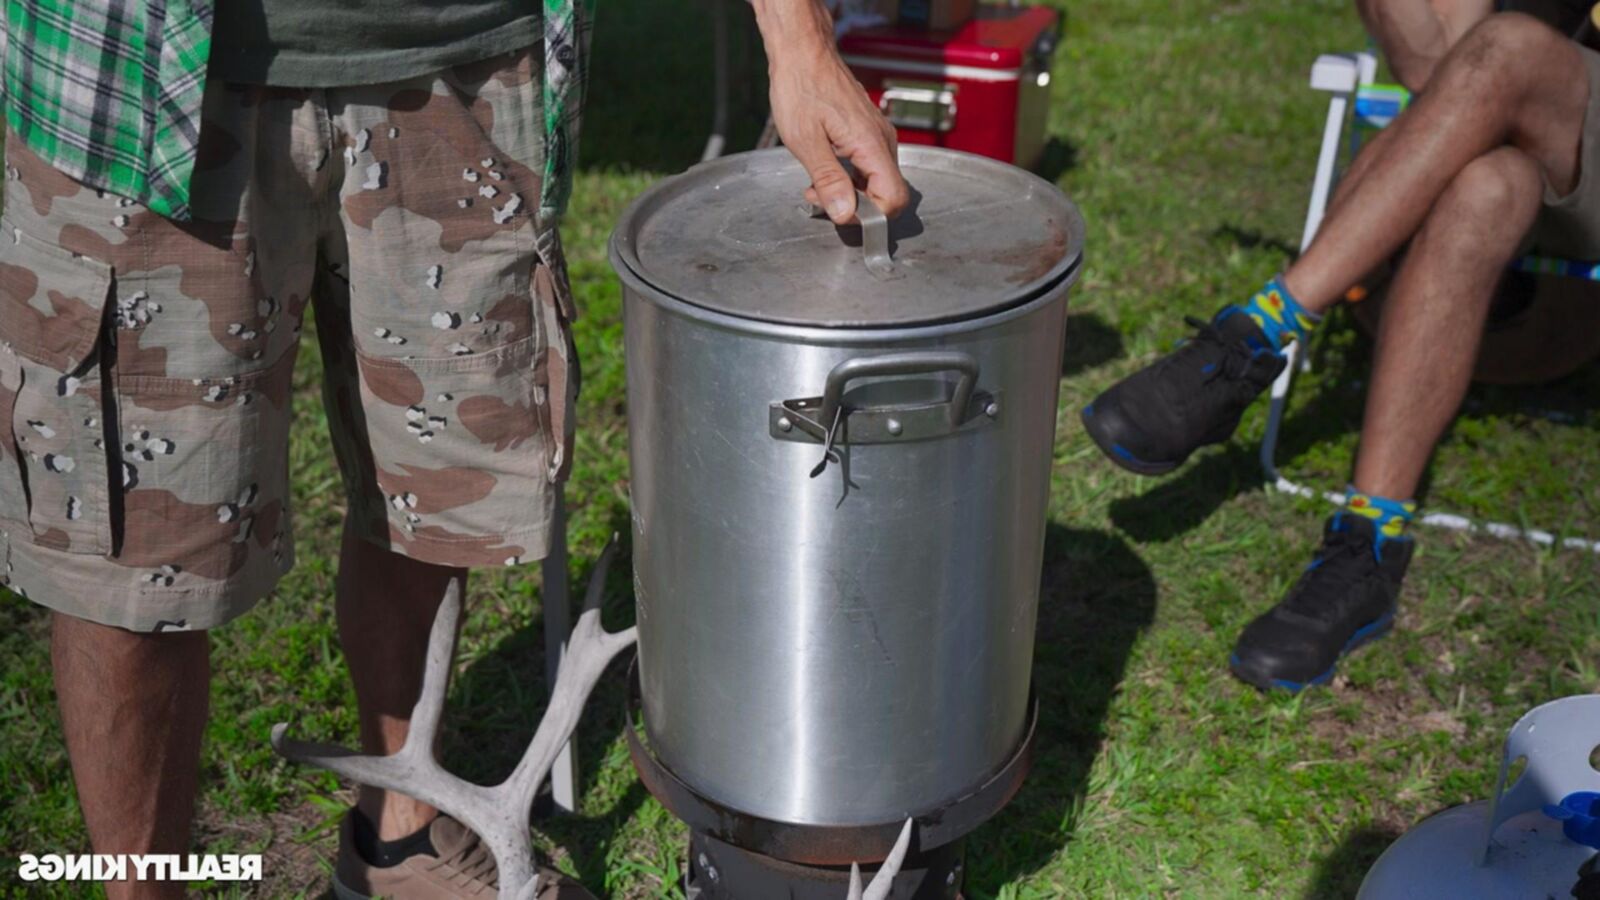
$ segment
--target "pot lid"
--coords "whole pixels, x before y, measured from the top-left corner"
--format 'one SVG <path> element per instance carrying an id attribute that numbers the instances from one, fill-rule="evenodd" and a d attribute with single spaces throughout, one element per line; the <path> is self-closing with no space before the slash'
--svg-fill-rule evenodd
<path id="1" fill-rule="evenodd" d="M 903 327 L 975 318 L 1023 303 L 1069 276 L 1081 261 L 1085 227 L 1077 209 L 1055 186 L 1022 169 L 979 156 L 940 148 L 913 146 L 899 148 L 901 169 L 912 189 L 912 204 L 885 228 L 881 215 L 858 194 L 862 224 L 838 228 L 799 201 L 810 177 L 788 151 L 781 148 L 732 155 L 703 163 L 653 186 L 627 209 L 612 236 L 613 254 L 637 279 L 679 300 L 720 313 L 759 321 L 837 328 Z"/>

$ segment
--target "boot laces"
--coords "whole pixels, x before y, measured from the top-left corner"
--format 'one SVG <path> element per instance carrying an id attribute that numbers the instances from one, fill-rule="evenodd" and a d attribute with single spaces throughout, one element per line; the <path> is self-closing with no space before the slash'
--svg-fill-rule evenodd
<path id="1" fill-rule="evenodd" d="M 1219 405 L 1225 408 L 1247 398 L 1240 394 L 1245 390 L 1252 399 L 1255 392 L 1242 380 L 1254 356 L 1253 351 L 1241 341 L 1225 336 L 1212 322 L 1189 316 L 1184 320 L 1196 329 L 1194 334 L 1156 364 L 1154 375 L 1158 389 L 1170 405 L 1195 411 L 1210 410 Z M 1202 391 L 1195 390 L 1197 374 Z M 1210 413 L 1199 413 L 1204 417 Z"/>
<path id="2" fill-rule="evenodd" d="M 469 831 L 467 837 L 447 856 L 442 856 L 430 868 L 450 870 L 449 880 L 469 884 L 477 883 L 492 888 L 498 888 L 497 869 L 495 859 L 487 846 L 476 834 Z"/>
<path id="3" fill-rule="evenodd" d="M 1302 585 L 1285 600 L 1283 607 L 1300 615 L 1326 622 L 1338 619 L 1343 613 L 1341 600 L 1355 600 L 1361 594 L 1353 589 L 1373 575 L 1379 565 L 1371 543 L 1359 535 L 1347 530 L 1329 532 L 1325 538 L 1322 549 L 1304 575 Z"/>
<path id="4" fill-rule="evenodd" d="M 1253 351 L 1241 341 L 1224 336 L 1213 322 L 1186 315 L 1185 322 L 1196 329 L 1195 334 L 1180 345 L 1175 352 L 1168 355 L 1158 364 L 1163 370 L 1180 364 L 1191 367 L 1198 361 L 1207 361 L 1212 364 L 1204 370 L 1204 383 L 1208 384 L 1220 378 L 1238 378 L 1246 371 L 1254 355 Z"/>

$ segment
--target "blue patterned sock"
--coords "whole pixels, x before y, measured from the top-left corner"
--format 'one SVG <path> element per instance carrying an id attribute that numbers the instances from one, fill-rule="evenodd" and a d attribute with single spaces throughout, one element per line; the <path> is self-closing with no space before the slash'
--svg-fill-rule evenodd
<path id="1" fill-rule="evenodd" d="M 1381 556 L 1382 545 L 1388 541 L 1404 539 L 1406 528 L 1416 515 L 1417 505 L 1414 500 L 1399 500 L 1358 492 L 1352 486 L 1347 489 L 1344 511 L 1373 521 L 1376 532 L 1376 552 Z"/>
<path id="2" fill-rule="evenodd" d="M 1224 312 L 1235 310 L 1248 314 L 1266 335 L 1274 350 L 1281 352 L 1290 339 L 1304 342 L 1321 317 L 1304 309 L 1287 290 L 1280 275 L 1273 278 L 1245 304 L 1229 307 Z"/>

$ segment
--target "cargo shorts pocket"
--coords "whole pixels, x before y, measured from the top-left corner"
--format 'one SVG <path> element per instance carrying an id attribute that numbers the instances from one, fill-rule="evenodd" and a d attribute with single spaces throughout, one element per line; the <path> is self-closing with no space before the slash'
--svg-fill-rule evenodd
<path id="1" fill-rule="evenodd" d="M 9 415 L 0 423 L 9 471 L 0 478 L 0 499 L 13 521 L 25 518 L 15 504 L 21 503 L 35 543 L 56 550 L 102 555 L 113 552 L 111 470 L 106 446 L 100 344 L 105 309 L 114 279 L 110 265 L 70 253 L 5 223 L 0 234 L 0 342 L 7 350 L 0 379 L 5 385 Z"/>
<path id="2" fill-rule="evenodd" d="M 540 354 L 535 361 L 534 381 L 545 402 L 539 404 L 541 426 L 548 437 L 546 464 L 547 477 L 552 484 L 564 480 L 571 468 L 575 434 L 574 411 L 581 377 L 572 330 L 573 315 L 569 302 L 562 302 L 563 287 L 570 295 L 563 264 L 559 271 L 541 263 L 536 266 L 532 280 L 535 318 L 540 321 L 543 340 Z"/>
<path id="3" fill-rule="evenodd" d="M 536 338 L 530 337 L 486 353 L 450 359 L 382 359 L 358 352 L 365 437 L 391 526 L 404 534 L 433 535 L 435 540 L 460 539 L 466 535 L 504 535 L 529 529 L 526 506 L 545 491 L 551 459 L 547 420 L 548 390 L 540 381 L 544 354 Z"/>
<path id="4" fill-rule="evenodd" d="M 269 553 L 279 571 L 289 556 L 287 447 L 295 353 L 283 353 L 269 368 L 209 380 L 121 374 L 117 378 L 119 488 L 122 493 L 118 557 L 125 566 L 145 570 L 153 585 L 223 582 Z"/>
<path id="5" fill-rule="evenodd" d="M 19 527 L 28 528 L 28 510 L 26 494 L 21 481 L 21 465 L 12 424 L 17 399 L 21 386 L 21 363 L 10 346 L 0 346 L 0 532 Z"/>

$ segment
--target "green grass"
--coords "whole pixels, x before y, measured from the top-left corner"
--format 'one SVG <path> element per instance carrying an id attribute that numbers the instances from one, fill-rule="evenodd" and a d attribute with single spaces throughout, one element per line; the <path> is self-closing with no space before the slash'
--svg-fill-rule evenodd
<path id="1" fill-rule="evenodd" d="M 1222 667 L 1237 630 L 1287 588 L 1315 547 L 1324 507 L 1264 493 L 1253 454 L 1265 411 L 1252 410 L 1238 438 L 1164 481 L 1134 479 L 1103 462 L 1078 427 L 1075 411 L 1107 384 L 1152 359 L 1184 334 L 1183 314 L 1203 315 L 1259 286 L 1297 240 L 1324 107 L 1305 81 L 1317 53 L 1362 46 L 1361 28 L 1345 0 L 1266 0 L 1257 2 L 1118 0 L 1073 5 L 1056 67 L 1050 132 L 1058 141 L 1059 183 L 1081 206 L 1091 229 L 1087 267 L 1074 295 L 1058 426 L 1036 668 L 1043 713 L 1035 770 L 1014 803 L 970 841 L 969 897 L 1349 897 L 1376 853 L 1418 817 L 1491 791 L 1502 734 L 1525 709 L 1556 696 L 1600 689 L 1600 565 L 1589 555 L 1426 531 L 1405 592 L 1398 633 L 1352 659 L 1332 688 L 1297 698 L 1262 696 L 1230 679 Z M 356 720 L 329 603 L 340 506 L 317 397 L 315 344 L 308 343 L 298 378 L 294 465 L 300 565 L 268 604 L 215 635 L 215 678 L 198 844 L 208 850 L 260 848 L 269 854 L 262 895 L 320 894 L 335 844 L 331 829 L 350 792 L 330 777 L 277 761 L 266 748 L 269 724 L 287 719 L 301 734 L 352 741 Z M 603 256 L 610 223 L 638 190 L 695 160 L 709 116 L 709 54 L 697 4 L 610 0 L 602 4 L 583 169 L 566 235 L 585 312 L 577 333 L 586 372 L 577 468 L 569 488 L 575 578 L 583 578 L 609 532 L 627 529 L 627 469 L 619 290 Z M 1432 465 L 1425 501 L 1465 514 L 1598 533 L 1593 370 L 1536 391 L 1477 390 Z M 582 815 L 541 823 L 541 844 L 603 897 L 677 896 L 684 832 L 637 783 L 620 741 L 621 671 L 604 681 L 581 732 Z M 17 853 L 85 848 L 48 681 L 45 615 L 12 597 L 0 599 L 0 894 L 18 887 L 7 875 Z M 455 768 L 478 777 L 507 770 L 536 720 L 543 689 L 537 568 L 477 577 L 452 696 L 447 752 Z M 1343 316 L 1326 326 L 1328 358 L 1299 388 L 1282 455 L 1290 470 L 1333 488 L 1346 477 L 1356 437 L 1368 349 Z M 632 617 L 625 556 L 612 582 L 607 619 L 618 626 Z M 1579 412 L 1560 425 L 1519 411 L 1529 403 Z"/>

